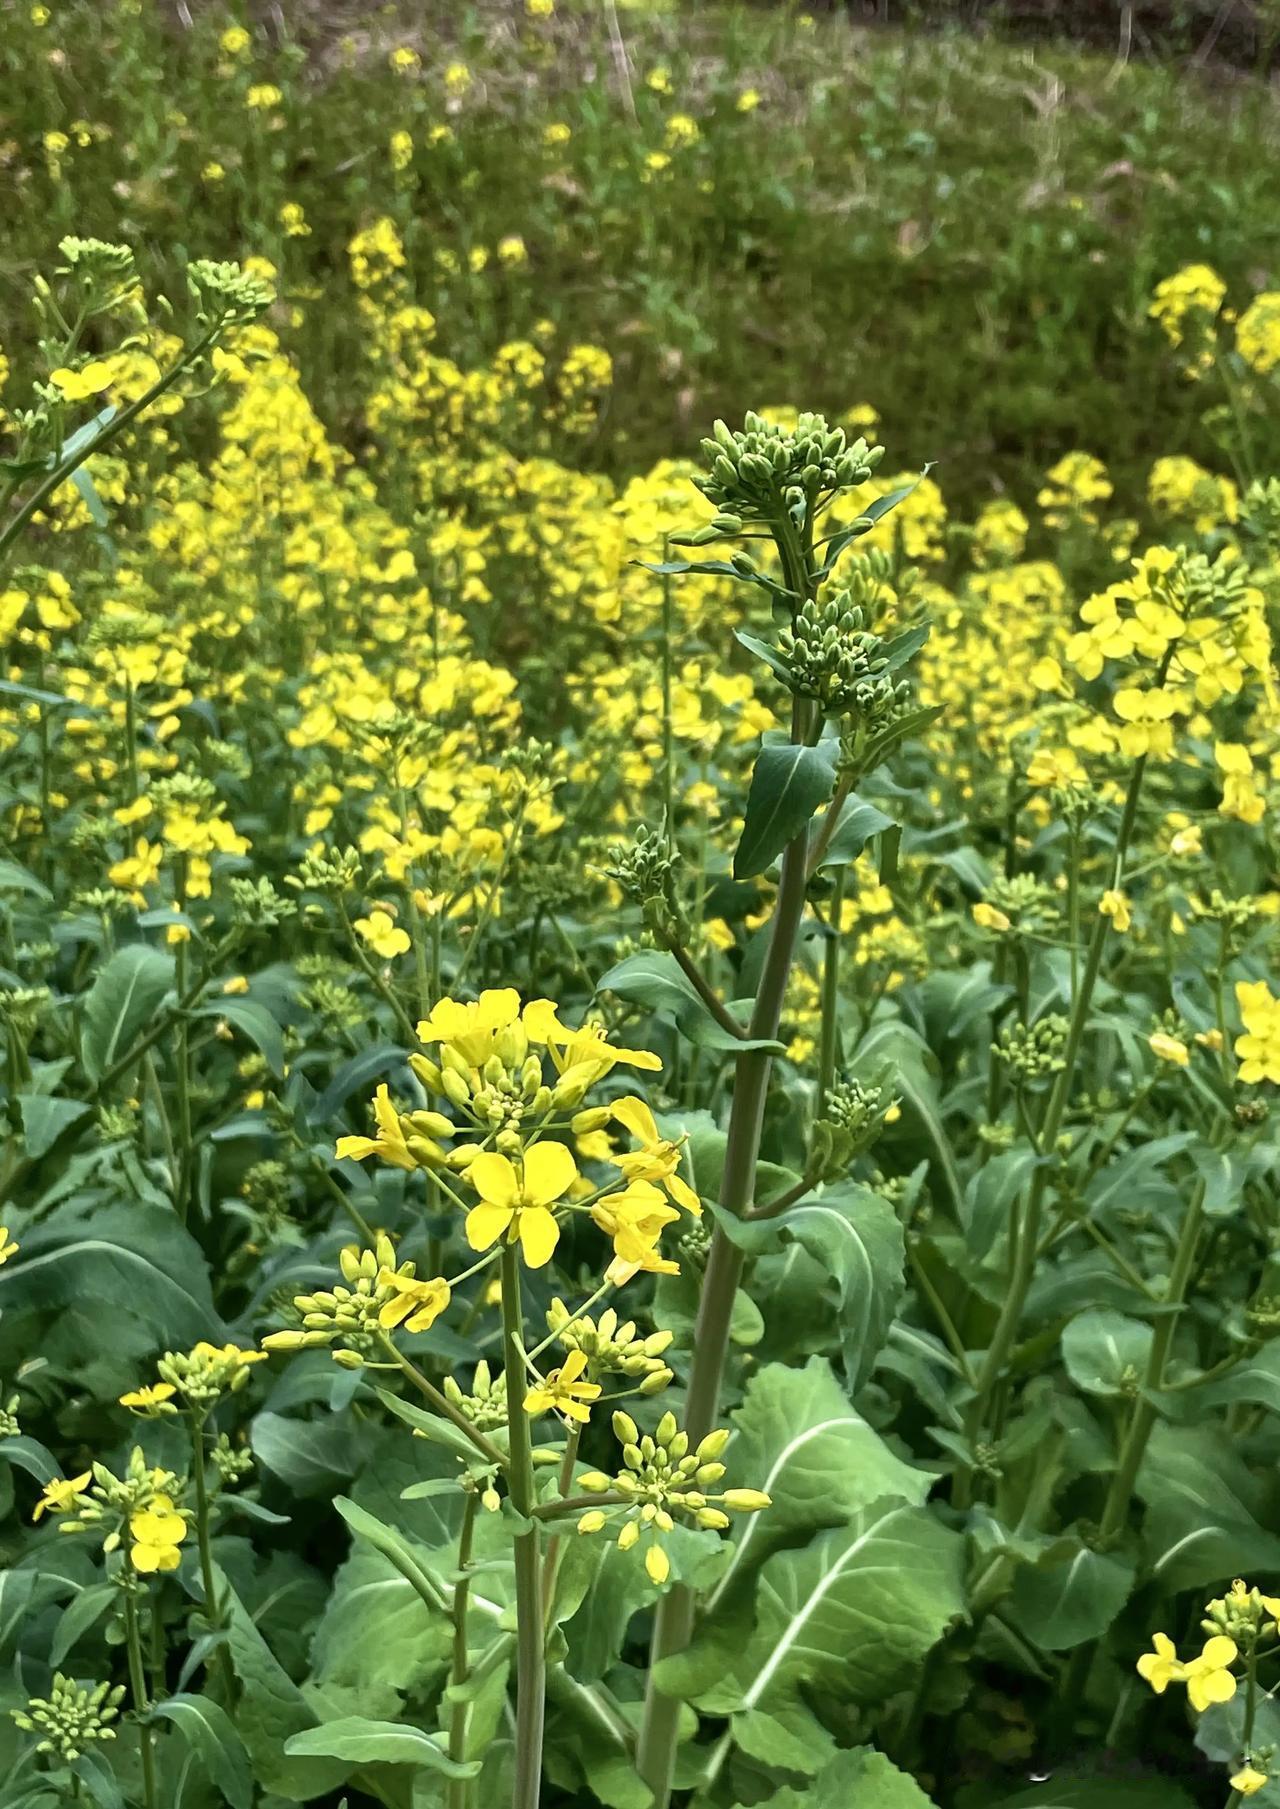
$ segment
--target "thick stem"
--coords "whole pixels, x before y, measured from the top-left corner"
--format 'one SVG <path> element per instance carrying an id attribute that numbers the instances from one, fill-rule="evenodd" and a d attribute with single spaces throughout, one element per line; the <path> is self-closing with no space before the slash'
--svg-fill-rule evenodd
<path id="1" fill-rule="evenodd" d="M 455 1584 L 452 1609 L 453 1631 L 453 1646 L 450 1682 L 455 1688 L 464 1685 L 469 1679 L 468 1614 L 470 1586 L 469 1568 L 475 1523 L 479 1504 L 479 1493 L 471 1492 L 465 1499 L 457 1562 L 458 1580 Z M 451 1704 L 448 1749 L 450 1758 L 459 1763 L 465 1761 L 470 1707 L 467 1701 L 456 1700 Z M 449 1784 L 449 1809 L 469 1809 L 472 1797 L 470 1778 L 454 1778 Z"/>
<path id="2" fill-rule="evenodd" d="M 683 1425 L 693 1446 L 713 1429 L 728 1346 L 731 1314 L 743 1264 L 743 1254 L 718 1226 L 713 1238 L 699 1303 Z M 656 1687 L 652 1670 L 666 1657 L 685 1648 L 692 1633 L 696 1598 L 690 1586 L 677 1584 L 663 1597 L 656 1615 L 651 1644 L 649 1680 L 636 1766 L 653 1795 L 655 1809 L 667 1809 L 674 1770 L 680 1704 Z M 770 1041 L 776 1038 L 804 905 L 807 879 L 808 824 L 785 850 L 769 945 L 749 1026 L 750 1038 Z M 720 1201 L 724 1212 L 742 1218 L 753 1204 L 759 1150 L 772 1058 L 767 1049 L 746 1049 L 737 1059 Z M 819 725 L 809 707 L 798 699 L 793 709 L 792 739 L 810 743 Z"/>
<path id="3" fill-rule="evenodd" d="M 192 1476 L 195 1496 L 197 1544 L 204 1600 L 204 1617 L 212 1633 L 221 1628 L 221 1615 L 212 1557 L 210 1507 L 207 1483 L 204 1442 L 204 1419 L 201 1415 L 191 1420 Z M 229 1704 L 234 1694 L 234 1673 L 226 1644 L 216 1647 L 216 1667 Z"/>
<path id="4" fill-rule="evenodd" d="M 839 986 L 843 907 L 848 869 L 842 866 L 837 872 L 830 908 L 827 939 L 825 944 L 822 986 L 819 1073 L 814 1113 L 815 1119 L 821 1119 L 834 1080 L 839 1039 Z"/>
<path id="5" fill-rule="evenodd" d="M 546 1685 L 541 1574 L 541 1536 L 536 1524 L 514 1540 L 515 1585 L 517 1618 L 517 1678 L 515 1776 L 511 1809 L 539 1809 Z M 501 1259 L 502 1310 L 510 1458 L 509 1482 L 512 1505 L 520 1515 L 531 1519 L 536 1501 L 529 1418 L 524 1408 L 523 1317 L 518 1246 L 506 1242 Z"/>
<path id="6" fill-rule="evenodd" d="M 138 1732 L 145 1809 L 157 1809 L 155 1770 L 151 1727 L 143 1718 L 150 1712 L 150 1703 L 146 1685 L 137 1605 L 134 1592 L 131 1586 L 124 1596 L 124 1614 L 130 1686 L 135 1710 L 139 1717 Z"/>

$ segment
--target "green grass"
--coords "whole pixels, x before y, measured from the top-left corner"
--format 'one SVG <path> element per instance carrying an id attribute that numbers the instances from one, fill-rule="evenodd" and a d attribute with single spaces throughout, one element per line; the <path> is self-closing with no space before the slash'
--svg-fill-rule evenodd
<path id="1" fill-rule="evenodd" d="M 422 20 L 421 10 L 280 8 L 290 39 L 256 24 L 251 62 L 219 75 L 218 34 L 236 14 L 210 5 L 188 30 L 160 10 L 69 0 L 42 29 L 12 8 L 0 52 L 0 170 L 8 187 L 0 340 L 15 358 L 29 279 L 67 230 L 130 241 L 161 287 L 175 259 L 260 252 L 280 264 L 286 294 L 323 293 L 289 340 L 325 420 L 347 433 L 358 415 L 360 351 L 344 248 L 358 226 L 389 212 L 406 232 L 418 297 L 439 316 L 440 347 L 468 364 L 547 317 L 614 354 L 619 381 L 593 459 L 622 472 L 691 446 L 714 413 L 736 414 L 763 395 L 835 410 L 866 400 L 880 410 L 895 462 L 937 458 L 948 494 L 965 502 L 1010 485 L 1025 491 L 1061 451 L 1084 446 L 1112 465 L 1123 491 L 1161 451 L 1208 456 L 1197 390 L 1181 381 L 1144 310 L 1154 281 L 1190 260 L 1214 262 L 1241 303 L 1280 272 L 1280 218 L 1273 205 L 1280 122 L 1266 88 L 1240 79 L 1217 84 L 1175 69 L 948 35 L 872 33 L 779 10 L 621 11 L 635 118 L 601 7 L 562 0 L 550 21 L 495 2 Z M 700 136 L 658 173 L 644 169 L 676 113 L 696 119 Z M 41 138 L 80 119 L 108 134 L 51 162 Z M 400 127 L 416 139 L 412 170 L 393 176 L 386 141 Z M 391 72 L 387 53 L 398 43 L 418 46 L 424 67 L 409 79 Z M 530 261 L 507 271 L 491 255 L 505 234 L 522 236 Z M 266 112 L 243 105 L 248 83 L 277 83 L 285 98 Z M 286 200 L 304 207 L 311 235 L 286 240 L 278 216 Z M 463 262 L 480 247 L 491 254 L 482 273 L 441 274 L 441 252 Z M 472 72 L 471 89 L 450 102 L 441 72 L 458 59 Z M 566 147 L 543 145 L 549 123 L 571 128 Z M 647 77 L 668 69 L 670 93 L 654 93 Z M 217 185 L 201 178 L 211 159 L 228 172 Z M 749 88 L 762 100 L 747 114 L 735 102 Z M 452 139 L 430 147 L 430 129 L 447 123 Z"/>

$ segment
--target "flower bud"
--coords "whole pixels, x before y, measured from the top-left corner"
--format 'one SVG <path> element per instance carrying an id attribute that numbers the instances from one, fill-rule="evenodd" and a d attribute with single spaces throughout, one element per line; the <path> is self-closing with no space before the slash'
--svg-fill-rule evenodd
<path id="1" fill-rule="evenodd" d="M 635 1446 L 639 1441 L 639 1431 L 633 1419 L 623 1411 L 619 1410 L 613 1413 L 612 1423 L 615 1436 L 621 1444 Z"/>
<path id="2" fill-rule="evenodd" d="M 441 1069 L 438 1065 L 425 1056 L 418 1054 L 411 1054 L 408 1058 L 408 1065 L 427 1092 L 438 1094 L 443 1090 Z"/>
<path id="3" fill-rule="evenodd" d="M 771 1497 L 763 1491 L 751 1489 L 732 1489 L 725 1492 L 721 1498 L 726 1508 L 737 1512 L 754 1512 L 759 1511 L 771 1505 Z"/>

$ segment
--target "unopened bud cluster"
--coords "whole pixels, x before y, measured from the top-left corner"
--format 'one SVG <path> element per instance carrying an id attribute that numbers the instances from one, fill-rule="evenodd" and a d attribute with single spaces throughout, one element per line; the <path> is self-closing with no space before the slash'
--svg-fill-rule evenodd
<path id="1" fill-rule="evenodd" d="M 331 896 L 337 896 L 353 891 L 359 883 L 361 872 L 361 862 L 358 852 L 352 847 L 336 850 L 310 849 L 304 856 L 297 876 L 288 876 L 285 882 L 299 889 L 316 891 Z"/>
<path id="2" fill-rule="evenodd" d="M 446 1397 L 479 1430 L 485 1432 L 505 1426 L 507 1422 L 506 1381 L 504 1371 L 493 1377 L 488 1362 L 483 1359 L 476 1364 L 469 1393 L 464 1392 L 452 1376 L 444 1378 L 443 1389 Z"/>
<path id="3" fill-rule="evenodd" d="M 772 522 L 806 501 L 811 509 L 820 499 L 867 482 L 885 455 L 883 446 L 870 447 L 862 437 L 850 444 L 843 429 L 830 427 L 822 415 L 801 413 L 793 429 L 770 423 L 754 412 L 748 412 L 742 430 L 732 430 L 722 421 L 716 422 L 713 437 L 703 440 L 701 448 L 709 466 L 706 473 L 693 481 L 719 512 L 710 527 L 684 538 L 686 544 L 702 544 L 721 535 L 734 536 L 748 522 Z"/>
<path id="4" fill-rule="evenodd" d="M 234 262 L 199 259 L 187 266 L 188 285 L 197 307 L 198 318 L 206 330 L 214 331 L 252 322 L 270 306 L 275 298 L 274 290 L 268 282 L 245 272 Z"/>
<path id="5" fill-rule="evenodd" d="M 54 1675 L 49 1697 L 31 1697 L 23 1708 L 10 1711 L 13 1720 L 22 1731 L 40 1735 L 34 1751 L 55 1756 L 64 1763 L 74 1763 L 96 1742 L 114 1739 L 117 1731 L 114 1726 L 125 1691 L 123 1685 L 113 1686 L 106 1682 L 94 1685 L 83 1685 L 59 1672 Z"/>
<path id="6" fill-rule="evenodd" d="M 795 695 L 816 698 L 827 712 L 843 712 L 872 704 L 883 689 L 888 671 L 883 639 L 868 627 L 865 611 L 851 602 L 847 591 L 840 591 L 825 602 L 807 599 L 791 623 L 778 637 L 777 650 L 787 670 L 789 687 Z"/>
<path id="7" fill-rule="evenodd" d="M 395 1249 L 389 1238 L 379 1235 L 372 1250 L 349 1246 L 340 1251 L 339 1264 L 344 1281 L 330 1289 L 294 1297 L 293 1307 L 301 1322 L 298 1327 L 271 1333 L 262 1340 L 265 1351 L 330 1347 L 336 1361 L 354 1368 L 381 1349 L 383 1328 L 396 1322 L 399 1293 L 390 1278 L 396 1276 L 412 1281 L 416 1272 L 413 1263 L 397 1264 Z"/>
<path id="8" fill-rule="evenodd" d="M 631 848 L 614 847 L 605 870 L 630 900 L 640 906 L 647 926 L 660 933 L 677 931 L 681 921 L 675 876 L 680 857 L 664 833 L 641 824 Z"/>
<path id="9" fill-rule="evenodd" d="M 1059 1014 L 1051 1014 L 1030 1025 L 1020 1023 L 1006 1024 L 991 1047 L 992 1054 L 1008 1068 L 1012 1083 L 1018 1088 L 1032 1088 L 1045 1082 L 1065 1068 L 1065 1052 L 1069 1025 L 1066 1018 Z"/>
<path id="10" fill-rule="evenodd" d="M 167 1352 L 157 1361 L 157 1372 L 161 1384 L 174 1392 L 191 1407 L 208 1408 L 225 1393 L 240 1392 L 250 1381 L 250 1367 L 262 1359 L 262 1352 L 241 1349 L 231 1343 L 220 1348 L 202 1340 L 190 1353 Z"/>
<path id="11" fill-rule="evenodd" d="M 877 1086 L 867 1086 L 851 1078 L 836 1083 L 828 1094 L 823 1107 L 823 1116 L 814 1123 L 806 1175 L 813 1180 L 830 1180 L 846 1173 L 852 1161 L 872 1145 L 883 1129 L 886 1115 L 896 1101 Z"/>
<path id="12" fill-rule="evenodd" d="M 652 1536 L 645 1565 L 654 1584 L 662 1584 L 669 1574 L 669 1561 L 657 1537 L 672 1530 L 678 1513 L 699 1528 L 725 1530 L 731 1512 L 756 1512 L 770 1505 L 770 1497 L 760 1490 L 736 1489 L 714 1492 L 726 1469 L 719 1460 L 731 1436 L 727 1430 L 711 1431 L 695 1448 L 670 1411 L 664 1414 L 653 1435 L 641 1434 L 633 1418 L 620 1411 L 613 1415 L 613 1430 L 623 1448 L 623 1469 L 611 1477 L 601 1472 L 587 1472 L 578 1481 L 590 1493 L 610 1492 L 625 1497 L 625 1504 L 610 1511 L 590 1510 L 578 1520 L 579 1533 L 599 1532 L 611 1519 L 624 1518 L 617 1542 L 623 1551 L 635 1546 L 643 1530 Z"/>
<path id="13" fill-rule="evenodd" d="M 1250 1587 L 1241 1579 L 1236 1579 L 1226 1596 L 1208 1601 L 1201 1627 L 1208 1636 L 1225 1635 L 1247 1652 L 1261 1639 L 1271 1639 L 1280 1634 L 1280 1600 L 1264 1595 L 1255 1587 Z"/>
<path id="14" fill-rule="evenodd" d="M 541 1058 L 531 1051 L 527 1033 L 519 1022 L 504 1027 L 494 1038 L 493 1049 L 480 1067 L 473 1066 L 457 1046 L 445 1043 L 441 1048 L 439 1063 L 416 1052 L 408 1058 L 410 1067 L 426 1090 L 444 1098 L 486 1135 L 493 1135 L 498 1150 L 509 1154 L 519 1149 L 523 1130 L 548 1118 L 557 1109 L 571 1109 L 580 1102 L 587 1086 L 561 1082 L 553 1089 L 544 1082 Z M 474 1149 L 463 1146 L 446 1158 L 442 1150 L 438 1157 L 463 1170 L 474 1156 Z M 417 1118 L 438 1120 L 439 1114 L 410 1114 L 407 1123 Z"/>
<path id="15" fill-rule="evenodd" d="M 585 1314 L 574 1316 L 557 1296 L 546 1313 L 546 1324 L 564 1350 L 581 1352 L 587 1359 L 588 1373 L 593 1380 L 602 1374 L 616 1374 L 639 1380 L 642 1394 L 656 1394 L 673 1379 L 671 1370 L 660 1360 L 675 1336 L 669 1329 L 639 1337 L 635 1321 L 619 1322 L 617 1311 L 609 1308 L 596 1320 Z"/>

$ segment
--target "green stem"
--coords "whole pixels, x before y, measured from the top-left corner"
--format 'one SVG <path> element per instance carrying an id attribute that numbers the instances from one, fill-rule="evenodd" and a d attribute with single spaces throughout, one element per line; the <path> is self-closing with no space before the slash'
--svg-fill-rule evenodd
<path id="1" fill-rule="evenodd" d="M 204 1415 L 193 1416 L 191 1422 L 192 1472 L 196 1509 L 196 1525 L 198 1553 L 204 1599 L 204 1617 L 212 1633 L 221 1628 L 221 1614 L 212 1557 L 210 1510 L 204 1448 Z M 216 1667 L 229 1704 L 234 1694 L 234 1676 L 227 1647 L 223 1644 L 216 1647 Z"/>
<path id="2" fill-rule="evenodd" d="M 150 1705 L 146 1684 L 137 1607 L 134 1591 L 131 1585 L 126 1591 L 124 1599 L 124 1616 L 130 1685 L 135 1711 L 139 1717 L 138 1732 L 145 1809 L 156 1809 L 156 1781 L 151 1726 L 142 1718 L 149 1714 Z"/>
<path id="3" fill-rule="evenodd" d="M 814 1112 L 815 1120 L 821 1120 L 834 1079 L 839 1038 L 839 982 L 843 907 L 848 869 L 841 866 L 837 871 L 830 907 L 823 963 L 819 1072 Z"/>
<path id="4" fill-rule="evenodd" d="M 549 1631 L 559 1567 L 562 1559 L 563 1535 L 554 1531 L 548 1541 L 544 1565 L 544 1623 Z M 582 1432 L 582 1426 L 574 1425 L 569 1432 L 558 1478 L 559 1495 L 562 1502 L 568 1499 L 572 1486 Z"/>
<path id="5" fill-rule="evenodd" d="M 1028 1292 L 1033 1280 L 1050 1170 L 1048 1162 L 1041 1162 L 1034 1172 L 1025 1208 L 1005 1299 L 991 1342 L 978 1373 L 975 1395 L 966 1415 L 966 1433 L 971 1447 L 979 1439 L 987 1420 L 991 1394 L 1001 1377 L 1016 1338 Z M 1073 1001 L 1062 1065 L 1051 1093 L 1040 1135 L 1040 1146 L 1052 1156 L 1070 1100 L 1076 1066 L 1105 949 L 1110 920 L 1099 910 L 1096 916 L 1079 985 Z M 1128 786 L 1113 856 L 1111 886 L 1118 887 L 1123 876 L 1125 857 L 1133 834 L 1146 764 L 1145 754 L 1136 761 Z M 953 1480 L 953 1505 L 967 1508 L 972 1497 L 973 1469 L 967 1465 L 958 1469 Z"/>
<path id="6" fill-rule="evenodd" d="M 675 852 L 674 800 L 674 750 L 672 685 L 672 590 L 670 574 L 664 574 L 662 580 L 661 641 L 662 727 L 663 756 L 662 777 L 664 828 L 669 852 Z M 668 563 L 670 555 L 669 537 L 663 536 L 663 564 Z"/>
<path id="7" fill-rule="evenodd" d="M 452 1608 L 453 1634 L 453 1651 L 450 1683 L 461 1688 L 469 1679 L 468 1614 L 470 1586 L 469 1569 L 475 1524 L 479 1503 L 479 1493 L 471 1492 L 465 1499 L 457 1562 L 458 1580 L 455 1585 Z M 464 1700 L 455 1700 L 451 1705 L 448 1747 L 450 1759 L 460 1763 L 466 1760 L 470 1703 Z M 468 1809 L 472 1798 L 471 1778 L 455 1778 L 449 1784 L 449 1809 Z"/>
<path id="8" fill-rule="evenodd" d="M 696 1445 L 714 1426 L 727 1351 L 732 1310 L 743 1265 L 743 1254 L 718 1226 L 713 1237 L 698 1308 L 684 1419 L 691 1445 Z M 692 1634 L 697 1597 L 688 1585 L 677 1584 L 663 1597 L 656 1614 L 651 1643 L 649 1679 L 636 1765 L 654 1797 L 654 1809 L 667 1809 L 674 1775 L 680 1703 L 657 1688 L 652 1673 L 662 1659 L 686 1647 Z M 770 1042 L 776 1038 L 805 902 L 809 835 L 807 822 L 784 853 L 770 940 L 749 1027 L 750 1038 Z M 720 1201 L 724 1211 L 740 1219 L 753 1205 L 760 1142 L 772 1060 L 767 1048 L 752 1048 L 737 1057 Z M 810 743 L 818 726 L 810 709 L 799 699 L 793 706 L 792 740 Z"/>
<path id="9" fill-rule="evenodd" d="M 541 1534 L 536 1524 L 514 1539 L 515 1586 L 517 1621 L 517 1681 L 515 1763 L 512 1809 L 539 1809 L 546 1685 L 541 1569 Z M 529 1419 L 524 1407 L 522 1340 L 523 1318 L 518 1246 L 507 1242 L 502 1248 L 502 1312 L 509 1440 L 511 1455 L 509 1479 L 511 1502 L 517 1513 L 529 1521 L 537 1504 Z"/>
<path id="10" fill-rule="evenodd" d="M 221 331 L 220 325 L 184 351 L 168 372 L 103 428 L 99 434 L 60 462 L 0 532 L 0 565 L 8 548 L 52 494 L 87 460 L 98 453 L 140 414 L 173 385 L 186 367 L 210 347 Z"/>
<path id="11" fill-rule="evenodd" d="M 663 938 L 669 951 L 719 1026 L 738 1040 L 745 1039 L 748 1033 L 732 1015 L 711 986 L 690 954 L 674 936 L 667 935 Z"/>
<path id="12" fill-rule="evenodd" d="M 1118 1537 L 1126 1522 L 1132 1490 L 1159 1412 L 1151 1397 L 1162 1389 L 1167 1361 L 1193 1270 L 1201 1226 L 1205 1184 L 1198 1183 L 1183 1220 L 1165 1298 L 1166 1309 L 1156 1325 L 1140 1396 L 1135 1402 L 1099 1525 L 1099 1542 L 1104 1548 Z"/>
<path id="13" fill-rule="evenodd" d="M 497 1446 L 492 1443 L 396 1346 L 391 1338 L 383 1332 L 381 1339 L 383 1346 L 407 1377 L 429 1402 L 433 1409 L 449 1420 L 477 1449 L 487 1462 L 500 1469 L 508 1469 L 508 1460 Z M 520 1366 L 518 1361 L 515 1373 L 520 1374 Z"/>

